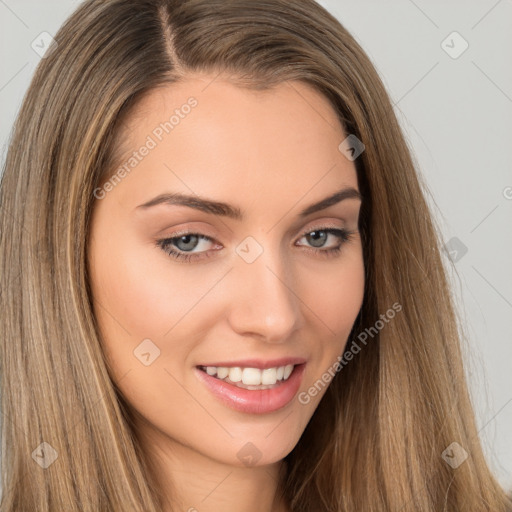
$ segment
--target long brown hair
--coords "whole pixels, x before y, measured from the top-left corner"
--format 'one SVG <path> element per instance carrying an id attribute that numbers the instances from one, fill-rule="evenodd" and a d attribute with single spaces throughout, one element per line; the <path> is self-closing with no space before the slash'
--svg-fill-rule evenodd
<path id="1" fill-rule="evenodd" d="M 482 453 L 466 385 L 460 349 L 460 333 L 441 256 L 438 230 L 433 222 L 406 143 L 381 80 L 363 50 L 336 19 L 312 0 L 87 0 L 55 35 L 56 44 L 40 62 L 16 122 L 1 180 L 0 201 L 1 378 L 2 434 L 2 511 L 159 511 L 163 494 L 138 443 L 125 403 L 109 376 L 93 311 L 87 268 L 88 235 L 95 188 L 115 169 L 120 122 L 143 96 L 156 87 L 176 82 L 193 72 L 226 73 L 241 87 L 266 89 L 285 81 L 299 80 L 313 86 L 330 100 L 347 134 L 354 134 L 367 148 L 355 162 L 363 203 L 360 220 L 366 275 L 365 300 L 348 342 L 370 327 L 396 302 L 402 309 L 335 376 L 296 447 L 289 455 L 280 488 L 293 511 L 506 511 L 512 507 L 488 469 Z M 468 459 L 454 468 L 442 456 L 451 447 L 464 450 Z"/>

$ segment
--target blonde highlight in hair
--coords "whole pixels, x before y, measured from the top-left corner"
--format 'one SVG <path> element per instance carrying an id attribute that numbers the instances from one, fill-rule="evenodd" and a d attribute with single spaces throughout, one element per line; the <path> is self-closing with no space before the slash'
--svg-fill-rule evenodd
<path id="1" fill-rule="evenodd" d="M 439 241 L 414 165 L 384 86 L 366 54 L 336 19 L 312 0 L 212 0 L 88 0 L 70 17 L 55 37 L 57 45 L 39 65 L 17 118 L 1 181 L 0 196 L 1 345 L 0 362 L 2 409 L 2 512 L 98 511 L 151 512 L 161 511 L 164 495 L 137 438 L 128 407 L 110 376 L 93 310 L 87 263 L 87 246 L 95 189 L 118 164 L 120 126 L 140 99 L 157 87 L 175 83 L 194 73 L 225 73 L 238 86 L 265 90 L 284 81 L 301 80 L 328 97 L 346 133 L 355 134 L 367 147 L 356 163 L 363 204 L 360 221 L 366 273 L 365 300 L 352 332 L 353 336 L 372 324 L 396 301 L 403 309 L 333 380 L 294 450 L 287 457 L 280 489 L 294 512 L 325 511 L 508 511 L 512 506 L 488 469 L 483 456 L 465 381 L 457 321 L 441 256 Z M 440 456 L 454 440 L 466 449 L 470 458 L 454 471 Z M 58 452 L 58 459 L 44 470 L 33 461 L 32 453 L 45 441 Z"/>

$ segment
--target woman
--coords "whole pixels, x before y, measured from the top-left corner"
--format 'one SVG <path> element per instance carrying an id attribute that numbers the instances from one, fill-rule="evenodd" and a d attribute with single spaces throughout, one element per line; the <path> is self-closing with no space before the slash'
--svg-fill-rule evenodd
<path id="1" fill-rule="evenodd" d="M 234 510 L 255 511 L 507 511 L 512 507 L 490 472 L 482 454 L 464 378 L 456 320 L 441 259 L 438 238 L 409 153 L 384 87 L 364 52 L 337 21 L 313 1 L 88 0 L 66 22 L 35 75 L 16 124 L 1 183 L 2 387 L 2 511 L 195 511 Z"/>

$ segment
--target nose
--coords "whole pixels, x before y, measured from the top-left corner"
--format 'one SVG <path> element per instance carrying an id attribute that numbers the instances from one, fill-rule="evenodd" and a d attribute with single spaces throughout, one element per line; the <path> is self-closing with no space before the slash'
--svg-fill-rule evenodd
<path id="1" fill-rule="evenodd" d="M 297 283 L 294 279 L 293 270 L 290 265 L 285 265 L 277 253 L 272 253 L 267 248 L 254 262 L 248 263 L 241 258 L 236 258 L 235 267 L 229 277 L 231 285 L 229 297 L 230 304 L 229 322 L 233 330 L 243 336 L 253 335 L 272 343 L 285 342 L 295 330 L 299 329 L 303 321 L 301 310 L 301 302 L 297 289 Z"/>

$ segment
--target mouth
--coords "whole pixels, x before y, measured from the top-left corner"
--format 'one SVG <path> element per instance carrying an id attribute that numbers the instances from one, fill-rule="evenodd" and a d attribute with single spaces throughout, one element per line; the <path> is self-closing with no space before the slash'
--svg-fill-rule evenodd
<path id="1" fill-rule="evenodd" d="M 217 379 L 242 389 L 257 390 L 271 389 L 282 384 L 288 380 L 297 365 L 291 364 L 277 366 L 263 369 L 251 367 L 244 367 L 236 366 L 232 367 L 222 366 L 197 366 L 200 370 Z"/>
<path id="2" fill-rule="evenodd" d="M 293 363 L 289 360 L 273 363 L 249 362 L 250 366 L 215 365 L 202 365 L 196 366 L 196 376 L 214 397 L 227 407 L 244 413 L 257 414 L 271 413 L 288 405 L 294 398 L 300 387 L 306 364 L 305 360 L 297 360 Z"/>

